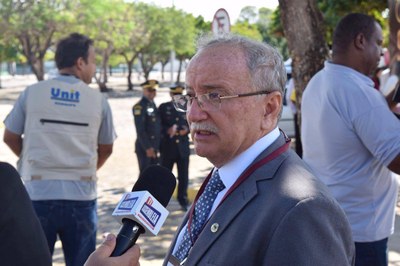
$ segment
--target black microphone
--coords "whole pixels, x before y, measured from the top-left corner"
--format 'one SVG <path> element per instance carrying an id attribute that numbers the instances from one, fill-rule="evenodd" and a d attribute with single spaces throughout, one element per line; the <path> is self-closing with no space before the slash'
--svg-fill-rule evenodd
<path id="1" fill-rule="evenodd" d="M 167 217 L 168 212 L 165 208 L 168 204 L 171 198 L 176 185 L 176 180 L 171 171 L 164 167 L 157 165 L 151 165 L 145 169 L 133 187 L 131 192 L 125 194 L 112 214 L 121 220 L 122 225 L 116 239 L 116 246 L 110 257 L 120 256 L 134 245 L 140 234 L 144 233 L 147 235 L 156 235 Z"/>

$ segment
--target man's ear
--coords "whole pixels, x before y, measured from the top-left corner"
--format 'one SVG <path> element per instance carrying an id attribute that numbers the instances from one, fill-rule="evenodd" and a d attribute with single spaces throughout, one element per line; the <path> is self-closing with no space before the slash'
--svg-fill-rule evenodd
<path id="1" fill-rule="evenodd" d="M 85 59 L 84 61 L 83 57 L 79 57 L 76 61 L 76 66 L 78 70 L 81 70 L 83 66 L 84 65 L 86 64 Z"/>
<path id="2" fill-rule="evenodd" d="M 263 101 L 264 106 L 263 111 L 264 111 L 263 118 L 262 127 L 267 130 L 271 130 L 276 127 L 277 123 L 278 123 L 278 119 L 282 109 L 282 95 L 279 91 L 274 91 L 264 97 L 264 103 Z"/>
<path id="3" fill-rule="evenodd" d="M 354 45 L 356 49 L 363 50 L 365 46 L 367 40 L 366 39 L 363 33 L 359 33 L 355 38 L 353 42 L 354 42 Z"/>

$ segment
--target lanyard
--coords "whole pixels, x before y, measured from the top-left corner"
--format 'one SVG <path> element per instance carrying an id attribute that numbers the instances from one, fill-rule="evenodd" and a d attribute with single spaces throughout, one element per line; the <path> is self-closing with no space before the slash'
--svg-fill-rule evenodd
<path id="1" fill-rule="evenodd" d="M 227 192 L 221 201 L 218 206 L 220 206 L 225 199 L 242 183 L 256 170 L 274 159 L 289 149 L 291 139 L 284 134 L 285 140 L 285 144 L 281 146 L 265 157 L 255 163 L 244 172 L 243 172 L 232 186 Z M 191 224 L 192 224 L 195 205 L 199 197 L 203 192 L 212 174 L 212 169 L 211 171 L 202 185 L 199 191 L 196 196 L 195 201 L 194 201 L 190 210 L 188 224 L 188 231 L 190 235 L 193 246 L 196 239 L 192 238 Z"/>

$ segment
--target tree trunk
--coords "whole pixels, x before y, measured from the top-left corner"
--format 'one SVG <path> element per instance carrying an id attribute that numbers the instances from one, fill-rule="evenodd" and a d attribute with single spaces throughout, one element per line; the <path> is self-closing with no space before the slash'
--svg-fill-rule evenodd
<path id="1" fill-rule="evenodd" d="M 47 36 L 42 39 L 37 36 L 33 36 L 25 32 L 18 35 L 18 39 L 22 47 L 22 51 L 23 55 L 27 58 L 28 63 L 30 66 L 32 71 L 36 76 L 38 81 L 44 80 L 44 59 L 47 49 L 50 47 L 53 34 L 54 34 L 55 30 L 54 28 L 50 28 Z"/>
<path id="2" fill-rule="evenodd" d="M 14 62 L 9 62 L 7 63 L 8 67 L 8 71 L 10 75 L 14 77 L 16 74 L 16 63 Z"/>
<path id="3" fill-rule="evenodd" d="M 37 80 L 40 81 L 44 80 L 44 65 L 43 58 L 37 58 L 35 63 L 31 63 L 31 66 L 32 70 L 36 76 Z"/>
<path id="4" fill-rule="evenodd" d="M 322 68 L 325 60 L 328 58 L 328 48 L 324 38 L 323 23 L 323 18 L 315 0 L 294 1 L 292 0 L 279 0 L 279 5 L 281 13 L 281 19 L 285 35 L 288 42 L 288 46 L 292 60 L 292 77 L 294 81 L 296 93 L 296 100 L 298 128 L 301 128 L 301 102 L 302 94 L 312 76 Z"/>
<path id="5" fill-rule="evenodd" d="M 132 74 L 133 64 L 137 56 L 137 54 L 138 53 L 134 54 L 130 59 L 126 53 L 122 52 L 121 54 L 124 58 L 128 68 L 128 75 L 127 77 L 128 89 L 126 90 L 131 91 L 132 91 L 134 87 L 132 81 Z M 125 71 L 124 72 L 125 74 Z"/>
<path id="6" fill-rule="evenodd" d="M 180 76 L 182 68 L 183 60 L 184 59 L 180 59 L 179 62 L 179 66 L 177 75 L 177 79 L 176 82 L 179 83 L 180 83 Z"/>
<path id="7" fill-rule="evenodd" d="M 143 56 L 139 56 L 142 68 L 143 75 L 146 81 L 148 80 L 150 73 L 152 69 L 152 66 L 150 66 L 150 63 L 146 62 L 146 60 Z"/>
<path id="8" fill-rule="evenodd" d="M 127 82 L 128 80 L 128 89 L 126 90 L 131 91 L 132 91 L 134 86 L 133 85 L 131 78 L 132 77 L 132 73 L 133 61 L 127 61 L 128 71 Z"/>
<path id="9" fill-rule="evenodd" d="M 101 92 L 107 92 L 108 90 L 108 89 L 105 82 L 99 82 L 98 85 Z"/>
<path id="10" fill-rule="evenodd" d="M 102 56 L 102 60 L 99 77 L 97 78 L 96 76 L 96 81 L 98 85 L 101 92 L 105 92 L 109 90 L 108 89 L 106 85 L 108 81 L 108 75 L 107 68 L 110 56 L 113 51 L 114 48 L 112 43 L 111 41 L 107 41 L 107 48 L 101 51 Z"/>
<path id="11" fill-rule="evenodd" d="M 161 79 L 164 80 L 165 65 L 162 61 L 161 66 Z"/>
<path id="12" fill-rule="evenodd" d="M 108 56 L 105 52 L 103 59 L 103 63 L 100 70 L 102 74 L 100 75 L 101 79 L 100 80 L 101 82 L 106 84 L 108 80 L 108 74 L 107 70 L 108 70 L 107 64 L 109 59 L 109 54 Z"/>
<path id="13" fill-rule="evenodd" d="M 147 81 L 149 78 L 150 71 L 145 71 L 143 72 L 145 80 Z"/>

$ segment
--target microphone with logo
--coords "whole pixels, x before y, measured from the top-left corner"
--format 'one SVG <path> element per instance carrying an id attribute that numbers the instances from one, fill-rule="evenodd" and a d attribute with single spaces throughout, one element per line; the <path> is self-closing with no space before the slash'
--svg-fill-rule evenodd
<path id="1" fill-rule="evenodd" d="M 120 256 L 134 245 L 140 234 L 149 235 L 157 235 L 161 227 L 169 213 L 165 207 L 168 205 L 176 185 L 176 180 L 174 175 L 167 168 L 157 165 L 152 165 L 145 169 L 133 187 L 131 192 L 125 193 L 112 214 L 122 225 L 116 239 L 116 246 L 110 257 Z"/>

